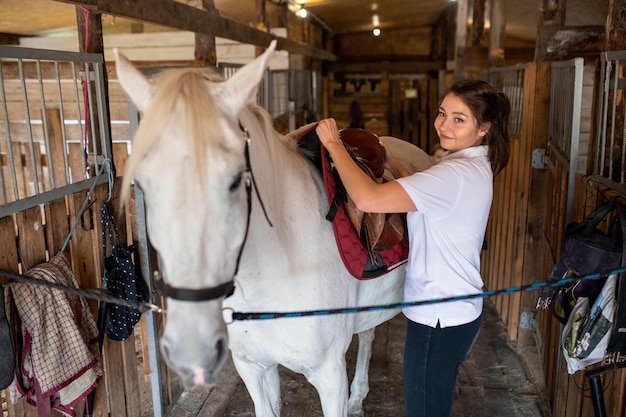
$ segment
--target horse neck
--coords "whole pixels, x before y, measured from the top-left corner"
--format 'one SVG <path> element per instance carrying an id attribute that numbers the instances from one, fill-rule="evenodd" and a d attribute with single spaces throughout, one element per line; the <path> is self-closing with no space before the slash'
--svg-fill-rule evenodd
<path id="1" fill-rule="evenodd" d="M 275 226 L 270 228 L 258 203 L 257 198 L 253 196 L 253 212 L 254 226 L 250 232 L 287 234 L 290 232 L 281 230 L 281 227 L 289 229 L 291 224 L 282 224 L 320 211 L 319 207 L 320 201 L 324 202 L 321 177 L 314 169 L 312 164 L 301 155 L 272 129 L 264 129 L 261 125 L 250 131 L 251 141 L 251 161 L 253 173 L 260 197 L 263 201 L 268 217 Z M 292 237 L 283 236 L 287 242 Z"/>

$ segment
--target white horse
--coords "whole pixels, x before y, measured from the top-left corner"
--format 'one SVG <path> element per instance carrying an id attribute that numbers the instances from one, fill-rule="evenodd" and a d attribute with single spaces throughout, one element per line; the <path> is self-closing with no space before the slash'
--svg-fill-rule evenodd
<path id="1" fill-rule="evenodd" d="M 375 326 L 393 317 L 398 310 L 267 320 L 224 322 L 223 309 L 251 312 L 317 310 L 401 302 L 405 267 L 399 267 L 382 277 L 367 281 L 357 280 L 348 273 L 339 256 L 331 224 L 324 218 L 329 208 L 321 176 L 307 159 L 298 153 L 293 142 L 275 132 L 268 114 L 254 103 L 259 83 L 276 42 L 272 43 L 266 52 L 225 81 L 206 69 L 171 69 L 155 80 L 148 80 L 116 51 L 118 80 L 143 115 L 134 140 L 132 154 L 126 166 L 124 192 L 128 196 L 131 176 L 143 191 L 146 203 L 148 236 L 159 254 L 163 293 L 167 298 L 167 314 L 160 349 L 170 368 L 178 374 L 185 386 L 214 384 L 230 350 L 235 365 L 250 394 L 258 417 L 279 416 L 281 403 L 278 364 L 303 374 L 318 391 L 325 417 L 362 416 L 362 402 L 368 392 L 367 372 Z M 357 368 L 349 398 L 345 355 L 354 333 L 360 336 Z M 429 156 L 415 146 L 410 154 L 403 150 L 406 160 L 420 161 L 423 169 L 431 164 Z M 387 137 L 389 143 L 404 141 Z M 234 283 L 234 295 L 227 296 Z"/>

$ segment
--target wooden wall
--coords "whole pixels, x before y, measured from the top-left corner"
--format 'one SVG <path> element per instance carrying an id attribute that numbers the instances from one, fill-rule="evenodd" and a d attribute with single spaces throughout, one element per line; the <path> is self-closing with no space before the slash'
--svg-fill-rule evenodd
<path id="1" fill-rule="evenodd" d="M 564 158 L 548 154 L 553 166 L 540 169 L 532 168 L 532 153 L 534 149 L 548 149 L 548 135 L 551 71 L 549 62 L 527 63 L 524 81 L 524 101 L 521 134 L 513 138 L 510 161 L 506 169 L 496 178 L 493 203 L 486 236 L 487 248 L 482 255 L 482 271 L 486 289 L 492 290 L 546 281 L 559 256 L 566 223 L 567 184 L 569 171 Z M 537 311 L 535 307 L 539 291 L 500 296 L 494 299 L 511 341 L 529 365 L 534 366 L 530 359 L 538 349 L 541 369 L 530 369 L 531 374 L 536 374 L 538 383 L 545 382 L 547 394 L 551 401 L 555 417 L 592 417 L 594 412 L 589 382 L 583 371 L 569 376 L 560 348 L 560 336 L 563 328 L 548 310 Z M 626 198 L 626 189 L 623 184 L 617 184 L 602 178 L 590 176 L 584 170 L 584 161 L 593 150 L 594 135 L 597 88 L 601 88 L 592 69 L 585 68 L 586 78 L 583 93 L 583 114 L 581 122 L 581 145 L 579 159 L 583 167 L 577 176 L 574 205 L 574 221 L 580 221 L 603 201 L 617 197 Z M 617 370 L 601 377 L 607 416 L 626 416 L 626 370 Z M 522 323 L 522 315 L 530 319 Z"/>

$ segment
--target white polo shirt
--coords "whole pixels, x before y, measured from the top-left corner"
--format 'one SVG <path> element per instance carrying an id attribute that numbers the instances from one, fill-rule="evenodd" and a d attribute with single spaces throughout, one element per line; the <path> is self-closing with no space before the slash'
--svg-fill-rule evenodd
<path id="1" fill-rule="evenodd" d="M 446 155 L 441 162 L 424 171 L 397 180 L 413 201 L 418 210 L 407 214 L 410 249 L 404 293 L 405 302 L 417 301 L 469 294 L 482 293 L 483 282 L 480 273 L 480 255 L 493 194 L 493 175 L 487 155 L 487 146 L 475 146 Z M 406 317 L 415 322 L 433 327 L 439 322 L 442 327 L 456 326 L 474 321 L 482 312 L 482 298 L 409 307 L 402 310 Z"/>

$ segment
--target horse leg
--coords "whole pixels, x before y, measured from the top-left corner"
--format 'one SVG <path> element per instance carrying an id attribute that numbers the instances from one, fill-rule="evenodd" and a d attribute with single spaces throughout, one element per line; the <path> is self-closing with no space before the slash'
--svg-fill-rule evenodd
<path id="1" fill-rule="evenodd" d="M 253 363 L 243 360 L 233 356 L 233 362 L 249 393 L 254 403 L 255 413 L 255 417 L 279 417 L 281 405 L 280 390 L 280 383 L 277 365 L 265 366 L 261 364 Z"/>
<path id="2" fill-rule="evenodd" d="M 334 358 L 328 357 L 323 366 L 305 375 L 307 379 L 316 389 L 320 397 L 321 404 L 324 417 L 347 417 L 348 381 L 346 367 L 345 355 L 332 355 Z"/>
<path id="3" fill-rule="evenodd" d="M 373 327 L 358 333 L 358 351 L 354 376 L 350 387 L 349 408 L 349 417 L 360 417 L 364 416 L 363 407 L 363 402 L 369 391 L 369 380 L 368 375 L 369 367 L 372 351 L 372 346 L 375 335 L 375 327 Z"/>

